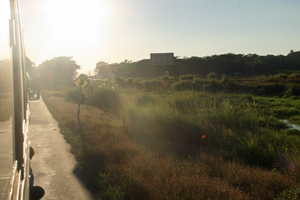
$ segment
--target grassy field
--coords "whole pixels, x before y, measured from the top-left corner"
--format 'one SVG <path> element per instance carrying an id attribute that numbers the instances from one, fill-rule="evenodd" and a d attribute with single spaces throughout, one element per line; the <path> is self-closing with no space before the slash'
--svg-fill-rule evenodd
<path id="1" fill-rule="evenodd" d="M 58 122 L 66 139 L 72 146 L 72 150 L 81 164 L 82 168 L 95 187 L 98 194 L 103 199 L 289 199 L 296 199 L 300 192 L 299 186 L 299 148 L 300 142 L 299 131 L 288 129 L 280 119 L 287 119 L 294 123 L 300 124 L 299 114 L 300 110 L 300 104 L 297 95 L 286 95 L 288 90 L 280 96 L 256 96 L 248 92 L 236 93 L 228 92 L 229 87 L 241 91 L 241 86 L 231 82 L 225 77 L 220 80 L 210 80 L 186 76 L 179 79 L 166 77 L 155 80 L 125 79 L 118 79 L 114 82 L 95 81 L 89 86 L 84 91 L 79 124 L 76 117 L 78 92 L 73 89 L 66 91 L 43 91 L 42 96 L 49 109 Z"/>

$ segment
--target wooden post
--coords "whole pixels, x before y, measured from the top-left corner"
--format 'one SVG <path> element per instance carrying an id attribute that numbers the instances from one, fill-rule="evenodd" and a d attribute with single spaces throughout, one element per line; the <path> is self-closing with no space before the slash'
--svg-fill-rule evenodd
<path id="1" fill-rule="evenodd" d="M 77 118 L 79 118 L 80 110 L 81 94 L 81 89 L 79 92 L 79 98 L 78 107 Z"/>

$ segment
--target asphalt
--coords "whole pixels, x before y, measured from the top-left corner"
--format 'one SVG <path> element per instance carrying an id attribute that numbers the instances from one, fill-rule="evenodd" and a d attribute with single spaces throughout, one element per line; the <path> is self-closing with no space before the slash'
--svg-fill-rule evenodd
<path id="1" fill-rule="evenodd" d="M 42 99 L 38 100 L 30 101 L 30 123 L 29 130 L 31 145 L 35 153 L 31 161 L 31 165 L 34 176 L 34 185 L 43 188 L 45 193 L 42 199 L 48 200 L 52 199 L 59 200 L 84 200 L 95 199 L 89 189 L 88 183 L 81 174 L 77 163 L 73 154 L 70 153 L 70 145 L 66 143 L 63 136 L 60 132 L 57 121 L 52 116 Z"/>
<path id="2" fill-rule="evenodd" d="M 11 118 L 7 121 L 0 121 L 0 200 L 6 200 L 8 197 L 8 192 L 10 189 L 10 183 L 12 174 L 13 160 L 13 156 L 12 129 L 12 122 Z"/>

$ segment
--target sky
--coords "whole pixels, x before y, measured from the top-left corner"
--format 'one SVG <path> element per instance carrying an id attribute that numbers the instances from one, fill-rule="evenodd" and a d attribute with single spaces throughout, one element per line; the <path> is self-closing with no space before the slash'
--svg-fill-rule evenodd
<path id="1" fill-rule="evenodd" d="M 229 53 L 241 54 L 276 55 L 287 55 L 291 50 L 300 51 L 300 0 L 294 0 L 165 0 L 51 0 L 20 0 L 21 8 L 26 54 L 37 66 L 44 61 L 60 56 L 71 56 L 81 66 L 83 74 L 94 69 L 97 62 L 102 61 L 110 63 L 119 63 L 128 60 L 137 61 L 150 58 L 150 53 L 160 53 L 173 52 L 175 56 L 184 57 L 198 56 L 199 57 Z M 8 4 L 9 0 L 0 0 L 0 59 L 8 58 L 8 19 L 9 15 Z"/>

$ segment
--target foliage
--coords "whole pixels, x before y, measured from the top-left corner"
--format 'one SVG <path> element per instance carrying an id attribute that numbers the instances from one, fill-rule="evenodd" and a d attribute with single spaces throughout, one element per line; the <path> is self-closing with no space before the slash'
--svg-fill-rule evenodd
<path id="1" fill-rule="evenodd" d="M 110 89 L 102 89 L 94 91 L 92 94 L 90 94 L 88 102 L 90 104 L 98 107 L 105 110 L 116 111 L 119 107 L 121 104 L 120 97 L 118 93 L 114 90 Z"/>
<path id="2" fill-rule="evenodd" d="M 79 90 L 77 88 L 74 88 L 70 89 L 67 91 L 66 98 L 67 101 L 70 101 L 78 103 L 79 101 Z M 81 96 L 81 103 L 86 103 L 86 97 L 85 93 L 82 93 Z"/>
<path id="3" fill-rule="evenodd" d="M 287 97 L 294 96 L 299 96 L 300 94 L 300 86 L 295 84 L 287 84 L 285 88 L 285 95 L 283 96 Z"/>
<path id="4" fill-rule="evenodd" d="M 166 81 L 170 80 L 170 77 L 168 76 L 163 76 L 162 80 L 163 79 L 165 81 Z"/>
<path id="5" fill-rule="evenodd" d="M 215 55 L 203 57 L 176 58 L 173 66 L 164 66 L 164 69 L 160 66 L 151 66 L 150 60 L 148 59 L 135 62 L 125 62 L 110 64 L 108 68 L 110 72 L 115 74 L 120 77 L 149 78 L 158 77 L 163 75 L 164 71 L 169 71 L 172 76 L 179 77 L 183 75 L 200 75 L 203 77 L 212 72 L 216 73 L 217 77 L 221 77 L 223 73 L 230 77 L 255 77 L 271 75 L 280 73 L 283 75 L 274 77 L 281 79 L 289 75 L 287 72 L 291 72 L 295 73 L 295 77 L 300 68 L 300 51 L 291 53 L 286 56 L 280 55 L 276 56 L 272 55 L 261 56 L 256 54 L 247 54 L 249 55 L 226 53 L 228 54 Z M 283 70 L 287 74 L 283 74 Z"/>
<path id="6" fill-rule="evenodd" d="M 274 78 L 277 79 L 284 79 L 288 78 L 288 75 L 286 74 L 281 73 L 274 75 L 273 79 Z"/>
<path id="7" fill-rule="evenodd" d="M 119 77 L 115 77 L 115 80 L 118 85 L 122 87 L 125 87 L 125 80 L 123 78 Z"/>
<path id="8" fill-rule="evenodd" d="M 284 88 L 294 87 L 286 83 L 291 77 L 283 79 L 232 79 L 225 75 L 219 80 L 211 80 L 192 75 L 193 79 L 182 81 L 171 77 L 167 81 L 162 78 L 153 79 L 121 78 L 117 77 L 112 81 L 94 81 L 83 91 L 86 101 L 86 105 L 82 105 L 82 124 L 88 149 L 83 153 L 81 139 L 77 134 L 78 130 L 78 125 L 75 118 L 76 104 L 69 102 L 64 102 L 61 93 L 52 92 L 45 96 L 49 108 L 60 120 L 60 125 L 69 139 L 80 162 L 103 199 L 261 199 L 285 198 L 298 195 L 299 176 L 299 158 L 300 138 L 298 130 L 290 130 L 283 118 L 300 124 L 300 106 L 298 94 L 290 91 L 290 95 L 283 96 Z M 76 98 L 75 90 L 66 95 Z M 292 83 L 297 87 L 297 78 Z M 253 94 L 264 94 L 264 96 L 254 96 Z M 244 94 L 250 91 L 252 94 Z M 73 107 L 74 111 L 67 107 Z"/>
<path id="9" fill-rule="evenodd" d="M 194 79 L 194 75 L 192 75 L 188 74 L 190 75 L 181 75 L 179 78 L 180 81 L 193 81 Z"/>
<path id="10" fill-rule="evenodd" d="M 112 74 L 111 70 L 108 68 L 110 67 L 109 64 L 103 61 L 101 61 L 96 64 L 96 68 L 94 70 L 95 75 L 99 78 L 107 78 L 111 76 Z"/>
<path id="11" fill-rule="evenodd" d="M 73 57 L 56 57 L 50 60 L 47 60 L 40 64 L 38 67 L 40 74 L 40 81 L 41 85 L 43 88 L 54 89 L 61 87 L 62 85 L 66 85 L 69 86 L 73 84 L 72 82 L 77 70 L 80 69 L 80 66 L 76 64 L 76 62 L 71 58 Z"/>
<path id="12" fill-rule="evenodd" d="M 249 199 L 272 199 L 287 194 L 296 193 L 298 180 L 286 175 L 285 166 L 276 166 L 278 156 L 288 151 L 291 143 L 296 144 L 295 149 L 299 148 L 299 138 L 293 134 L 287 134 L 275 125 L 275 118 L 269 119 L 269 115 L 265 112 L 275 105 L 287 103 L 287 99 L 261 97 L 253 99 L 252 95 L 238 95 L 219 93 L 211 93 L 188 91 L 157 93 L 132 90 L 118 90 L 121 102 L 117 116 L 93 106 L 82 105 L 81 118 L 82 128 L 86 138 L 87 151 L 83 154 L 79 136 L 75 135 L 78 131 L 78 125 L 76 121 L 76 103 L 66 102 L 62 98 L 55 95 L 48 95 L 46 91 L 43 96 L 48 107 L 58 121 L 67 139 L 72 145 L 72 150 L 76 155 L 87 175 L 95 186 L 103 199 Z M 254 166 L 267 167 L 269 170 L 249 166 L 244 163 Z M 90 85 L 95 91 L 99 83 Z"/>
<path id="13" fill-rule="evenodd" d="M 212 73 L 207 74 L 207 79 L 213 80 L 217 79 L 217 74 L 214 72 L 210 72 Z"/>
<path id="14" fill-rule="evenodd" d="M 194 87 L 193 82 L 189 81 L 183 81 L 174 83 L 173 82 L 172 89 L 179 91 L 192 90 L 193 90 Z"/>

